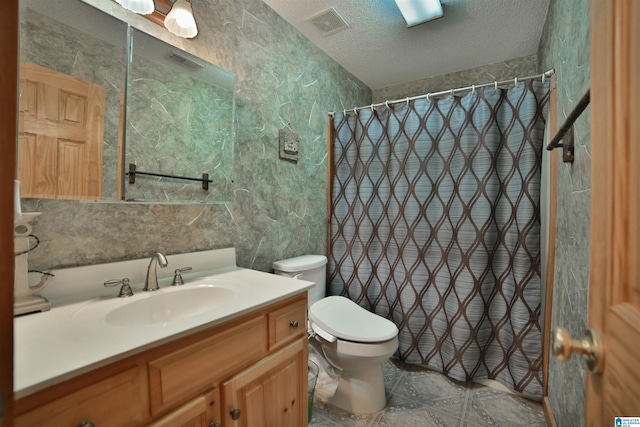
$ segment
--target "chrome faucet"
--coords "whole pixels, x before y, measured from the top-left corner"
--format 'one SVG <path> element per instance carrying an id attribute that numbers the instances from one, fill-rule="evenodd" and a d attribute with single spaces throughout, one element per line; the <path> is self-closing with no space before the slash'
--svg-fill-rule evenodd
<path id="1" fill-rule="evenodd" d="M 146 277 L 145 284 L 143 291 L 154 291 L 159 289 L 157 278 L 157 265 L 158 263 L 162 269 L 168 265 L 166 257 L 160 253 L 155 253 L 151 258 L 148 269 Z"/>

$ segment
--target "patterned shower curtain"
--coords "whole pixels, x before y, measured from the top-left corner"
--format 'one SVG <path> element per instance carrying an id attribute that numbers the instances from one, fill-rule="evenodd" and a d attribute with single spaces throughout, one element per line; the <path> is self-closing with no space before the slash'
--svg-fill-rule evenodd
<path id="1" fill-rule="evenodd" d="M 539 320 L 541 308 L 540 252 L 540 178 L 542 145 L 549 83 L 529 79 L 510 89 L 481 88 L 463 97 L 420 99 L 390 106 L 381 110 L 361 109 L 355 114 L 336 113 L 333 123 L 333 176 L 329 268 L 329 294 L 346 296 L 367 309 L 392 320 L 399 328 L 399 360 L 432 367 L 457 380 L 494 379 L 532 398 L 542 398 L 542 340 Z"/>

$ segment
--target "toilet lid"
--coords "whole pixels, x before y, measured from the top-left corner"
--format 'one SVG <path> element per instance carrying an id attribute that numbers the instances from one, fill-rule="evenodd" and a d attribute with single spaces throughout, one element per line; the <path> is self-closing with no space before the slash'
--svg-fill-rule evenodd
<path id="1" fill-rule="evenodd" d="M 380 342 L 389 340 L 397 336 L 398 330 L 394 323 L 380 316 L 366 310 L 347 298 L 339 296 L 329 296 L 314 303 L 309 309 L 309 318 L 323 330 L 340 339 L 357 342 Z"/>

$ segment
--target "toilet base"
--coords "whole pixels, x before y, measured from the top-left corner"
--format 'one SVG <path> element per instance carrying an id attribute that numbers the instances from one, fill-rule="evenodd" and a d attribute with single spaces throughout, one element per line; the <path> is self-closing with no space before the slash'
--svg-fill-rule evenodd
<path id="1" fill-rule="evenodd" d="M 352 414 L 370 414 L 381 411 L 386 405 L 386 398 L 382 368 L 382 364 L 377 364 L 369 368 L 352 371 L 343 371 L 340 381 L 334 396 L 327 400 L 329 403 Z"/>

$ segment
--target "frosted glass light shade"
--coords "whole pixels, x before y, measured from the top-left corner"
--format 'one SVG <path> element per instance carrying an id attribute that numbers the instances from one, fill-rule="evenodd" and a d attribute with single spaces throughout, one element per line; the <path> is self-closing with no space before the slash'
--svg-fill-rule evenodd
<path id="1" fill-rule="evenodd" d="M 125 8 L 139 14 L 150 14 L 154 12 L 155 8 L 154 1 L 152 0 L 116 0 L 116 2 Z"/>
<path id="2" fill-rule="evenodd" d="M 165 27 L 171 32 L 181 37 L 188 38 L 192 38 L 196 36 L 198 32 L 191 5 L 188 0 L 176 0 L 170 12 L 166 16 L 164 23 Z"/>
<path id="3" fill-rule="evenodd" d="M 411 27 L 443 16 L 443 9 L 440 0 L 395 0 L 395 1 L 401 12 L 406 22 L 408 27 Z"/>

